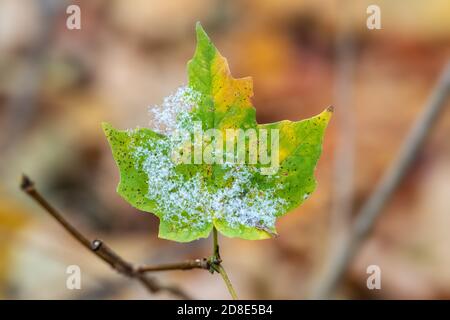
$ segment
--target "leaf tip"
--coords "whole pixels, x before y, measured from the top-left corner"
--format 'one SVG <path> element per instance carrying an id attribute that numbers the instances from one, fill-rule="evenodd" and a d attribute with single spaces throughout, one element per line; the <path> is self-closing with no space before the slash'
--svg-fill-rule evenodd
<path id="1" fill-rule="evenodd" d="M 203 28 L 200 22 L 201 21 L 197 21 L 196 25 L 196 29 L 197 39 L 199 40 L 203 38 L 209 40 L 209 38 L 206 32 Z"/>
<path id="2" fill-rule="evenodd" d="M 101 124 L 102 128 L 105 133 L 108 133 L 112 128 L 111 124 L 107 122 L 102 122 Z"/>
<path id="3" fill-rule="evenodd" d="M 256 228 L 257 229 L 263 232 L 267 237 L 268 238 L 277 238 L 278 236 L 278 234 L 275 228 L 270 228 L 263 226 L 258 225 Z"/>
<path id="4" fill-rule="evenodd" d="M 334 112 L 334 107 L 332 106 L 330 106 L 327 108 L 318 115 L 318 119 L 325 121 L 325 124 L 328 124 Z"/>

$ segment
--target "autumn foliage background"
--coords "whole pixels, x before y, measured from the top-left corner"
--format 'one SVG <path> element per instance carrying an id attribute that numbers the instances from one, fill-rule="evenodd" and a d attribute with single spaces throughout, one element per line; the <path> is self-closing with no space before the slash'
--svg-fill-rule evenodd
<path id="1" fill-rule="evenodd" d="M 450 57 L 450 3 L 445 0 L 350 1 L 260 0 L 222 1 L 217 0 L 145 1 L 74 0 L 61 5 L 61 1 L 2 0 L 0 7 L 0 298 L 74 299 L 169 298 L 165 293 L 151 296 L 137 284 L 118 275 L 80 246 L 18 189 L 21 172 L 28 173 L 44 193 L 78 226 L 91 236 L 104 239 L 127 259 L 137 262 L 169 262 L 209 255 L 212 241 L 204 240 L 183 244 L 157 239 L 158 218 L 134 209 L 115 193 L 119 175 L 99 123 L 106 120 L 119 128 L 149 126 L 148 106 L 156 104 L 186 81 L 186 63 L 193 54 L 195 43 L 194 22 L 200 21 L 223 55 L 227 57 L 234 77 L 253 76 L 255 96 L 253 100 L 260 123 L 284 119 L 297 120 L 315 115 L 331 104 L 335 106 L 336 116 L 325 136 L 324 150 L 316 172 L 319 188 L 304 205 L 278 222 L 279 238 L 273 240 L 249 241 L 221 237 L 221 255 L 240 298 L 306 298 L 320 283 L 322 269 L 330 254 L 330 245 L 351 217 L 332 217 L 338 182 L 336 156 L 342 158 L 341 123 L 348 123 L 353 162 L 347 175 L 353 183 L 352 207 L 358 209 L 396 153 L 410 127 L 421 111 L 440 72 Z M 337 295 L 342 298 L 450 298 L 450 112 L 448 104 L 415 163 L 352 265 Z M 199 270 L 159 273 L 160 280 L 178 285 L 197 298 L 227 298 L 226 289 L 219 278 Z M 77 4 L 81 7 L 82 29 L 70 31 L 65 28 L 67 4 Z M 382 272 L 382 291 L 366 289 L 366 267 L 371 264 L 380 265 Z M 66 266 L 78 264 L 82 271 L 82 290 L 66 290 Z M 382 30 L 367 30 L 366 9 L 370 3 L 381 7 Z M 352 44 L 346 67 L 342 68 L 337 49 L 348 36 Z"/>

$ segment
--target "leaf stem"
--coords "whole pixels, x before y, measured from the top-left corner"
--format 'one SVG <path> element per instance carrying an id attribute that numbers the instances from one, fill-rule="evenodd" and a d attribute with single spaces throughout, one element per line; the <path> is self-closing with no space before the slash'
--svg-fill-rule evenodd
<path id="1" fill-rule="evenodd" d="M 218 243 L 218 233 L 216 228 L 214 226 L 213 228 L 213 256 L 220 260 L 219 246 Z"/>

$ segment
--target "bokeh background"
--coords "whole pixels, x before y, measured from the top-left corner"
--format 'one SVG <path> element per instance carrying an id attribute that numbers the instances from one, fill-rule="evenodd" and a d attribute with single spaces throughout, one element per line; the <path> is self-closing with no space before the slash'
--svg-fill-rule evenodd
<path id="1" fill-rule="evenodd" d="M 126 259 L 139 263 L 171 262 L 210 255 L 211 238 L 183 244 L 157 239 L 158 219 L 152 215 L 135 210 L 116 194 L 118 172 L 101 128 L 101 121 L 109 121 L 119 128 L 149 126 L 148 106 L 155 105 L 187 81 L 186 64 L 193 54 L 195 45 L 194 22 L 200 21 L 223 55 L 227 57 L 234 77 L 252 75 L 254 82 L 254 102 L 259 123 L 284 119 L 297 120 L 314 115 L 330 105 L 335 105 L 335 116 L 325 137 L 324 148 L 316 173 L 319 188 L 304 205 L 278 221 L 279 237 L 273 240 L 249 241 L 219 237 L 225 266 L 240 297 L 252 299 L 299 299 L 309 297 L 321 285 L 323 270 L 332 254 L 335 242 L 344 234 L 358 209 L 395 156 L 410 127 L 419 116 L 433 87 L 450 56 L 450 2 L 446 0 L 349 1 L 263 0 L 181 0 L 177 1 L 119 0 L 0 0 L 0 297 L 12 299 L 163 299 L 172 297 L 166 293 L 151 295 L 136 283 L 122 277 L 78 244 L 52 219 L 18 188 L 23 171 L 35 181 L 38 187 L 70 220 L 91 237 L 103 239 Z M 347 299 L 369 298 L 384 299 L 450 299 L 450 111 L 448 103 L 415 162 L 349 269 L 335 297 Z M 158 273 L 161 282 L 178 285 L 196 298 L 228 298 L 228 293 L 219 276 L 201 270 Z M 82 273 L 82 290 L 66 290 L 66 267 L 74 264 L 80 266 Z M 382 290 L 368 290 L 366 268 L 372 264 L 380 265 L 382 273 Z M 368 30 L 366 8 L 371 3 L 381 7 L 382 30 Z M 81 7 L 81 30 L 67 30 L 66 9 L 70 3 Z"/>

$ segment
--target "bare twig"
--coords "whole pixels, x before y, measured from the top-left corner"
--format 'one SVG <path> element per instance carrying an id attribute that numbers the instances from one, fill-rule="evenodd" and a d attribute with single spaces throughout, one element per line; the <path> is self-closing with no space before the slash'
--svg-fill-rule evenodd
<path id="1" fill-rule="evenodd" d="M 218 264 L 215 268 L 216 271 L 219 272 L 223 279 L 225 283 L 230 294 L 234 300 L 238 300 L 238 297 L 228 276 L 225 270 L 222 265 Z"/>
<path id="2" fill-rule="evenodd" d="M 219 273 L 222 277 L 232 298 L 236 301 L 238 299 L 237 295 L 229 278 L 225 270 L 221 264 L 222 261 L 220 255 L 218 241 L 218 235 L 217 230 L 214 226 L 213 231 L 213 255 L 210 257 L 209 262 L 210 266 L 210 270 L 212 273 L 215 271 Z"/>
<path id="3" fill-rule="evenodd" d="M 166 291 L 171 293 L 174 295 L 184 299 L 191 299 L 188 295 L 179 288 L 160 284 L 153 278 L 147 276 L 141 272 L 132 264 L 126 261 L 100 240 L 91 241 L 66 220 L 36 189 L 34 184 L 25 174 L 22 178 L 21 188 L 25 192 L 38 203 L 67 231 L 79 242 L 87 249 L 92 252 L 117 271 L 124 275 L 137 280 L 149 291 L 153 293 L 161 291 Z"/>
<path id="4" fill-rule="evenodd" d="M 137 271 L 142 273 L 159 271 L 180 270 L 203 269 L 209 270 L 209 264 L 207 258 L 202 259 L 188 260 L 183 262 L 167 264 L 155 265 L 150 266 L 144 265 L 137 267 Z"/>
<path id="5" fill-rule="evenodd" d="M 445 107 L 450 90 L 450 63 L 448 63 L 443 73 L 425 107 L 423 112 L 411 130 L 404 143 L 397 157 L 386 172 L 367 201 L 363 205 L 359 212 L 351 230 L 350 235 L 333 260 L 328 266 L 323 285 L 316 294 L 315 298 L 326 298 L 332 295 L 360 247 L 372 228 L 376 220 L 380 215 L 383 209 L 408 171 L 438 116 Z"/>

